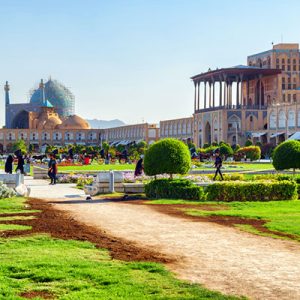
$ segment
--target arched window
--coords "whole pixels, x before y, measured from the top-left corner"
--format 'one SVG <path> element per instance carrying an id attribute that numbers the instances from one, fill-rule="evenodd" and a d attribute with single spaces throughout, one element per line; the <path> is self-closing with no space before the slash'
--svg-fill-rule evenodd
<path id="1" fill-rule="evenodd" d="M 288 126 L 289 128 L 294 127 L 295 127 L 295 111 L 291 110 L 289 110 L 288 115 Z"/>
<path id="2" fill-rule="evenodd" d="M 285 125 L 286 117 L 285 113 L 282 109 L 279 113 L 279 123 L 278 121 L 279 128 L 285 128 Z"/>
<path id="3" fill-rule="evenodd" d="M 270 121 L 269 119 L 270 129 L 275 129 L 276 127 L 276 114 L 273 110 L 270 115 Z"/>
<path id="4" fill-rule="evenodd" d="M 228 120 L 228 129 L 229 131 L 233 131 L 240 130 L 241 126 L 241 122 L 240 118 L 235 115 L 231 116 Z"/>

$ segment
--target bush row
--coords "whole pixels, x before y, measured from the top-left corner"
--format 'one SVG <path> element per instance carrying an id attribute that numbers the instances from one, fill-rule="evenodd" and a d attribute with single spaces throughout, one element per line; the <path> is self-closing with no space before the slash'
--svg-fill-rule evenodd
<path id="1" fill-rule="evenodd" d="M 145 185 L 145 190 L 146 196 L 153 199 L 153 198 L 160 199 L 158 198 L 175 199 L 200 200 L 205 200 L 205 197 L 203 188 L 199 187 L 194 184 L 189 180 L 181 179 L 176 180 L 164 179 L 156 179 Z"/>
<path id="2" fill-rule="evenodd" d="M 233 182 L 217 182 L 208 186 L 205 188 L 197 186 L 188 180 L 179 179 L 175 180 L 165 179 L 159 179 L 152 181 L 145 186 L 145 193 L 148 198 L 157 199 L 163 198 L 170 199 L 181 199 L 192 200 L 223 201 L 227 202 L 236 201 L 258 201 L 291 200 L 300 199 L 300 185 L 293 181 L 284 180 L 280 181 L 256 182 L 243 182 L 239 181 Z"/>
<path id="3" fill-rule="evenodd" d="M 212 185 L 210 185 L 206 188 L 207 198 L 208 201 L 224 201 L 228 202 L 233 201 L 260 201 L 283 200 L 294 200 L 298 198 L 297 187 L 297 182 L 284 180 L 282 181 L 256 182 L 217 182 Z"/>

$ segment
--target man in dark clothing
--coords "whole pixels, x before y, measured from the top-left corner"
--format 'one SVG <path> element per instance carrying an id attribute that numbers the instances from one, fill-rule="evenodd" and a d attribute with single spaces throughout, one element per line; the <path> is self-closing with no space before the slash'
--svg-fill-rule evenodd
<path id="1" fill-rule="evenodd" d="M 49 176 L 51 180 L 50 184 L 52 185 L 56 184 L 57 165 L 56 161 L 55 156 L 54 154 L 50 154 L 50 160 L 48 164 L 48 176 Z"/>
<path id="2" fill-rule="evenodd" d="M 215 152 L 216 157 L 214 167 L 215 165 L 216 169 L 215 175 L 213 179 L 214 180 L 215 180 L 217 175 L 218 173 L 221 177 L 221 180 L 225 180 L 223 178 L 223 176 L 220 169 L 221 169 L 222 165 L 222 158 L 220 156 L 220 152 L 218 151 Z"/>

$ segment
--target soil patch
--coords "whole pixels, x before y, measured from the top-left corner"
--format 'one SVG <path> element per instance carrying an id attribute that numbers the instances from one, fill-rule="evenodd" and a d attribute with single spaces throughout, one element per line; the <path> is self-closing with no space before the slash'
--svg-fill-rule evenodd
<path id="1" fill-rule="evenodd" d="M 48 292 L 44 291 L 29 291 L 27 292 L 21 293 L 20 296 L 24 298 L 32 299 L 38 297 L 44 299 L 54 299 L 54 295 Z"/>
<path id="2" fill-rule="evenodd" d="M 30 220 L 0 221 L 3 224 L 14 224 L 27 225 L 32 227 L 32 230 L 24 231 L 10 230 L 12 231 L 3 231 L 0 235 L 2 237 L 11 237 L 39 233 L 45 233 L 49 234 L 53 237 L 66 240 L 70 239 L 75 240 L 88 241 L 94 244 L 99 248 L 103 248 L 108 249 L 112 258 L 127 261 L 147 261 L 163 263 L 168 263 L 175 262 L 176 258 L 171 258 L 158 252 L 153 251 L 143 248 L 125 240 L 108 235 L 106 232 L 81 223 L 71 217 L 65 212 L 53 208 L 51 204 L 38 199 L 31 198 L 26 202 L 31 206 L 27 209 L 37 210 L 41 213 L 33 213 L 38 218 Z M 20 216 L 24 214 L 14 214 Z M 10 216 L 14 216 L 12 213 Z"/>

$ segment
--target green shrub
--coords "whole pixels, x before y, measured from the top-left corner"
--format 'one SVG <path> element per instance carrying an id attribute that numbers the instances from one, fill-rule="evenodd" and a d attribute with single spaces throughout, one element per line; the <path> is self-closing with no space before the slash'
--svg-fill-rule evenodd
<path id="1" fill-rule="evenodd" d="M 205 149 L 209 147 L 211 145 L 208 143 L 204 143 L 203 148 Z"/>
<path id="2" fill-rule="evenodd" d="M 290 140 L 282 143 L 275 148 L 273 155 L 273 165 L 276 170 L 293 169 L 300 168 L 300 142 L 295 140 Z"/>
<path id="3" fill-rule="evenodd" d="M 244 181 L 245 179 L 245 178 L 244 174 L 234 173 L 230 174 L 223 174 L 224 181 Z M 214 174 L 210 174 L 206 175 L 208 178 L 212 179 L 214 176 Z M 216 180 L 220 180 L 220 177 L 217 177 Z"/>
<path id="4" fill-rule="evenodd" d="M 194 184 L 190 181 L 185 179 L 178 179 L 174 180 L 168 179 L 158 179 L 152 181 L 145 185 L 145 193 L 148 198 L 157 199 L 163 198 L 170 199 L 175 199 L 198 200 L 204 200 L 205 196 L 203 188 L 198 186 Z"/>
<path id="5" fill-rule="evenodd" d="M 238 153 L 244 155 L 246 155 L 246 158 L 250 159 L 251 161 L 260 159 L 261 155 L 261 151 L 260 147 L 256 146 L 247 146 L 249 147 L 244 147 L 239 149 L 237 152 Z"/>
<path id="6" fill-rule="evenodd" d="M 248 139 L 247 140 L 245 143 L 245 147 L 247 147 L 253 145 L 253 144 L 252 140 Z"/>
<path id="7" fill-rule="evenodd" d="M 206 188 L 207 196 L 207 201 L 223 201 L 227 202 L 236 201 L 260 201 L 283 200 L 294 200 L 298 198 L 297 189 L 297 184 L 293 181 L 289 181 L 283 180 L 285 181 L 253 182 L 217 182 L 211 185 Z"/>
<path id="8" fill-rule="evenodd" d="M 231 157 L 233 154 L 233 149 L 229 146 L 225 144 L 222 144 L 220 147 L 220 154 L 223 156 L 227 157 Z"/>
<path id="9" fill-rule="evenodd" d="M 190 170 L 191 166 L 191 159 L 190 152 L 188 148 L 184 143 L 180 141 L 175 139 L 167 138 L 154 143 L 150 147 L 145 154 L 144 163 L 144 170 L 146 174 L 151 176 L 159 174 L 170 174 L 172 177 L 172 174 L 186 174 Z"/>

